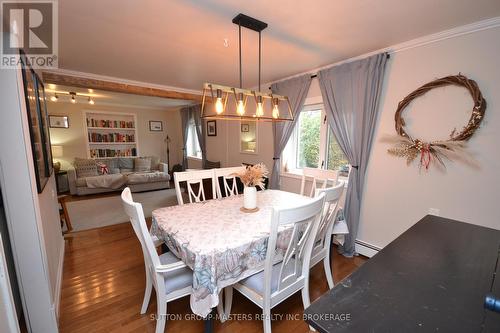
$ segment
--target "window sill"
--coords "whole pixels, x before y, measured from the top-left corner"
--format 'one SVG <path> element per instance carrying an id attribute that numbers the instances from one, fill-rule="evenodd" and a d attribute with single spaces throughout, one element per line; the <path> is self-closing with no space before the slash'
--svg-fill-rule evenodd
<path id="1" fill-rule="evenodd" d="M 194 156 L 187 156 L 187 159 L 198 161 L 201 161 L 202 159 L 202 158 Z"/>
<path id="2" fill-rule="evenodd" d="M 282 171 L 280 175 L 281 177 L 285 177 L 297 179 L 302 179 L 302 172 L 299 170 L 290 170 L 286 172 L 284 171 Z"/>
<path id="3" fill-rule="evenodd" d="M 280 177 L 284 177 L 289 178 L 302 180 L 302 172 L 299 170 L 290 170 L 286 172 L 282 171 L 280 175 Z M 347 188 L 348 182 L 348 177 L 339 177 L 338 180 L 339 182 L 343 182 L 344 183 L 344 187 Z"/>

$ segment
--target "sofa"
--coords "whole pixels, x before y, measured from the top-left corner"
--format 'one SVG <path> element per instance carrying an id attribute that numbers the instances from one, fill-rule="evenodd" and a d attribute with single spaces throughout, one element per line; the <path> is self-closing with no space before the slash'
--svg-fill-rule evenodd
<path id="1" fill-rule="evenodd" d="M 159 158 L 154 156 L 149 156 L 145 157 L 121 157 L 101 159 L 88 159 L 76 158 L 73 164 L 73 168 L 68 169 L 68 181 L 71 195 L 85 195 L 110 192 L 119 191 L 128 186 L 132 192 L 139 192 L 170 188 L 170 176 L 168 173 L 168 165 L 161 162 Z"/>

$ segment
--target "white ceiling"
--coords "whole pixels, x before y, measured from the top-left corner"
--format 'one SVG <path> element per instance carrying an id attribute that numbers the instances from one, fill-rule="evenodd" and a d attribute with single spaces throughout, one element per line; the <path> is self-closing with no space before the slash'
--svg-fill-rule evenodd
<path id="1" fill-rule="evenodd" d="M 67 93 L 71 92 L 75 92 L 77 95 L 76 99 L 77 103 L 88 103 L 88 97 L 91 97 L 94 101 L 96 105 L 110 105 L 142 108 L 163 109 L 173 109 L 180 106 L 192 104 L 193 101 L 186 100 L 170 99 L 158 97 L 128 94 L 91 89 L 78 88 L 60 85 L 48 84 L 45 91 L 49 103 L 71 103 L 71 96 Z M 51 99 L 56 93 L 58 96 L 57 102 L 53 102 Z"/>
<path id="2" fill-rule="evenodd" d="M 59 68 L 190 89 L 200 90 L 203 82 L 213 82 L 229 85 L 238 85 L 238 41 L 237 26 L 231 23 L 232 17 L 241 12 L 266 22 L 269 26 L 263 33 L 263 82 L 268 82 L 412 39 L 492 17 L 500 16 L 500 0 L 313 0 L 258 0 L 248 1 L 226 0 L 93 0 L 79 1 L 59 0 Z M 243 59 L 244 87 L 252 87 L 257 85 L 257 36 L 255 32 L 243 29 Z M 224 47 L 224 38 L 229 38 L 229 47 Z"/>

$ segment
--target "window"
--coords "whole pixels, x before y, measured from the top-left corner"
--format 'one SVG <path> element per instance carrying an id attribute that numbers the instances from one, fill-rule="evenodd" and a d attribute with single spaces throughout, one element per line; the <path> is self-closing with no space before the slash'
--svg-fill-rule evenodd
<path id="1" fill-rule="evenodd" d="M 340 171 L 340 176 L 348 176 L 349 165 L 347 160 L 340 148 L 331 130 L 326 121 L 326 117 L 323 109 L 323 105 L 310 105 L 303 108 L 293 133 L 283 153 L 282 160 L 285 171 L 291 171 L 305 167 L 318 168 L 322 168 Z"/>
<path id="2" fill-rule="evenodd" d="M 194 120 L 191 120 L 189 124 L 188 131 L 186 147 L 187 151 L 187 155 L 188 157 L 197 158 L 201 159 L 202 157 L 201 149 L 200 149 L 196 127 Z"/>

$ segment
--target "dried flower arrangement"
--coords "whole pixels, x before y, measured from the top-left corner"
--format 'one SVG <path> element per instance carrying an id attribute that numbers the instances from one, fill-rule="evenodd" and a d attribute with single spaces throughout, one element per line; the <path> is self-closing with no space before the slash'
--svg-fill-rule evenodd
<path id="1" fill-rule="evenodd" d="M 432 163 L 438 168 L 445 169 L 445 160 L 449 161 L 458 160 L 471 165 L 476 165 L 475 161 L 467 151 L 465 142 L 472 136 L 479 127 L 484 115 L 486 107 L 486 102 L 476 82 L 460 74 L 455 76 L 450 76 L 441 78 L 426 84 L 414 91 L 399 103 L 395 116 L 397 136 L 383 138 L 383 141 L 391 143 L 395 145 L 387 151 L 392 155 L 405 158 L 408 165 L 420 156 L 419 166 L 428 169 Z M 448 140 L 443 140 L 427 142 L 413 138 L 404 130 L 405 122 L 401 114 L 404 109 L 414 99 L 424 94 L 434 88 L 441 87 L 448 85 L 454 85 L 463 87 L 467 89 L 471 95 L 474 105 L 471 116 L 467 125 L 459 132 L 455 129 L 452 131 Z"/>
<path id="2" fill-rule="evenodd" d="M 257 164 L 252 166 L 246 166 L 245 171 L 238 173 L 234 174 L 240 178 L 241 182 L 247 187 L 260 187 L 261 189 L 265 189 L 264 183 L 265 179 L 268 175 L 268 170 L 266 166 L 262 163 Z"/>

